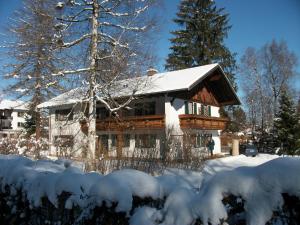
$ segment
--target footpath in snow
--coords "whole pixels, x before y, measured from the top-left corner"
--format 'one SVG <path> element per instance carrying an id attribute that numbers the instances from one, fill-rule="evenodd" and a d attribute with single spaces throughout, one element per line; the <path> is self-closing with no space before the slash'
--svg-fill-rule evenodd
<path id="1" fill-rule="evenodd" d="M 11 195 L 15 194 L 21 189 L 32 207 L 40 207 L 44 196 L 55 206 L 58 207 L 59 197 L 63 192 L 70 193 L 63 207 L 70 209 L 76 206 L 83 209 L 82 215 L 87 216 L 91 209 L 105 205 L 107 207 L 115 206 L 115 212 L 125 212 L 130 225 L 193 225 L 198 218 L 205 224 L 219 224 L 228 217 L 227 209 L 222 201 L 225 196 L 234 195 L 244 200 L 245 216 L 248 225 L 262 225 L 271 219 L 273 212 L 281 208 L 283 204 L 282 192 L 300 198 L 300 158 L 274 156 L 270 155 L 259 155 L 253 159 L 242 156 L 231 157 L 207 161 L 202 172 L 188 171 L 169 169 L 162 175 L 155 177 L 139 171 L 127 169 L 114 172 L 104 176 L 96 172 L 86 173 L 75 167 L 68 161 L 53 161 L 43 160 L 35 161 L 19 156 L 0 156 L 0 183 L 3 194 L 8 188 Z M 163 202 L 162 207 L 156 208 L 147 205 L 137 208 L 133 205 L 134 196 L 141 198 L 149 198 Z"/>

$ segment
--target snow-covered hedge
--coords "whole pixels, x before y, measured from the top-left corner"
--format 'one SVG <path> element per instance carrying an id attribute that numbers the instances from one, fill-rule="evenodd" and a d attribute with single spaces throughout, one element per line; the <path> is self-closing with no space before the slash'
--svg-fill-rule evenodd
<path id="1" fill-rule="evenodd" d="M 239 167 L 232 170 L 218 172 L 211 176 L 185 171 L 178 173 L 169 173 L 158 177 L 154 177 L 142 172 L 134 170 L 124 170 L 116 171 L 105 176 L 95 173 L 84 173 L 67 161 L 49 161 L 43 160 L 35 161 L 19 156 L 0 156 L 0 221 L 12 224 L 46 224 L 73 224 L 120 224 L 143 225 L 169 225 L 220 224 L 224 221 L 231 223 L 233 217 L 237 216 L 232 208 L 241 207 L 240 219 L 245 219 L 249 225 L 263 225 L 269 221 L 278 222 L 288 221 L 286 212 L 283 220 L 280 216 L 284 211 L 284 199 L 282 194 L 287 194 L 295 199 L 296 205 L 300 206 L 300 158 L 278 158 L 254 167 Z M 289 215 L 294 217 L 300 213 Z M 236 205 L 231 203 L 236 201 Z"/>

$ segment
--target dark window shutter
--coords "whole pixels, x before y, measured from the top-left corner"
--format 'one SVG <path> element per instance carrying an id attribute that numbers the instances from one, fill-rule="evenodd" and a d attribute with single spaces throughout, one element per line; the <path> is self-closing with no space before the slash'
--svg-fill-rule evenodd
<path id="1" fill-rule="evenodd" d="M 208 106 L 209 116 L 211 116 L 211 106 Z"/>
<path id="2" fill-rule="evenodd" d="M 204 109 L 205 111 L 204 107 L 204 106 L 205 105 L 201 104 L 201 115 L 204 115 Z"/>
<path id="3" fill-rule="evenodd" d="M 193 112 L 196 116 L 197 112 L 197 103 L 194 103 L 193 107 L 194 105 L 194 110 L 193 111 L 195 112 Z"/>
<path id="4" fill-rule="evenodd" d="M 186 101 L 184 102 L 185 106 L 185 114 L 189 114 L 189 109 L 188 102 Z"/>

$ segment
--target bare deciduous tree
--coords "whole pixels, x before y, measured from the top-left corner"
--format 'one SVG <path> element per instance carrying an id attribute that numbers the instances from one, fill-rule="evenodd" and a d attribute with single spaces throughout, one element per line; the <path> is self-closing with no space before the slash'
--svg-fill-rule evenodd
<path id="1" fill-rule="evenodd" d="M 129 104 L 138 88 L 136 83 L 116 82 L 126 78 L 140 75 L 142 70 L 149 66 L 149 45 L 149 40 L 145 35 L 154 25 L 154 14 L 150 12 L 150 7 L 156 2 L 153 0 L 146 0 L 142 1 L 136 0 L 70 0 L 63 2 L 58 2 L 56 8 L 61 11 L 62 16 L 58 18 L 59 22 L 56 26 L 61 28 L 56 40 L 60 45 L 60 49 L 78 49 L 80 45 L 85 49 L 86 55 L 86 60 L 82 65 L 78 64 L 69 70 L 65 70 L 51 74 L 54 76 L 65 76 L 69 74 L 78 74 L 85 76 L 86 86 L 86 100 L 88 103 L 88 129 L 89 157 L 94 159 L 96 144 L 96 102 L 101 102 L 112 113 L 116 112 Z M 115 98 L 121 95 L 128 97 L 122 98 Z M 68 36 L 71 30 L 74 35 Z M 128 91 L 124 93 L 124 88 Z"/>
<path id="2" fill-rule="evenodd" d="M 282 91 L 287 89 L 291 78 L 296 75 L 295 68 L 297 64 L 297 58 L 293 53 L 289 51 L 285 42 L 283 41 L 279 43 L 273 40 L 272 42 L 264 45 L 261 49 L 257 50 L 253 48 L 247 48 L 241 60 L 240 69 L 242 85 L 243 91 L 244 91 L 249 113 L 249 117 L 253 128 L 257 125 L 263 130 L 272 126 L 274 116 L 277 110 L 278 97 Z"/>
<path id="3" fill-rule="evenodd" d="M 271 43 L 267 43 L 261 50 L 261 62 L 264 69 L 264 75 L 270 86 L 272 91 L 273 109 L 273 115 L 275 115 L 277 111 L 278 106 L 278 98 L 282 92 L 282 91 L 286 89 L 288 85 L 288 81 L 294 76 L 296 75 L 295 68 L 297 64 L 297 58 L 295 54 L 290 51 L 284 41 L 277 43 L 274 39 Z"/>

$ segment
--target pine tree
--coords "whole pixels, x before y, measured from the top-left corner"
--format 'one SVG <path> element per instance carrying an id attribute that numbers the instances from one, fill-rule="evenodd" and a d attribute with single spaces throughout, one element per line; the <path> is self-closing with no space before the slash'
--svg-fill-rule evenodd
<path id="1" fill-rule="evenodd" d="M 7 70 L 5 78 L 9 79 L 11 84 L 6 88 L 5 92 L 17 98 L 26 98 L 29 102 L 29 114 L 35 118 L 36 130 L 36 134 L 37 140 L 40 136 L 41 126 L 41 119 L 40 112 L 36 110 L 36 106 L 48 99 L 53 97 L 63 89 L 58 78 L 50 74 L 57 72 L 57 67 L 61 64 L 62 60 L 57 57 L 55 50 L 55 46 L 53 41 L 56 30 L 55 12 L 52 0 L 23 0 L 21 9 L 15 13 L 14 18 L 8 28 L 8 34 L 9 40 L 6 44 L 6 54 L 11 57 L 10 63 L 6 67 Z"/>
<path id="2" fill-rule="evenodd" d="M 282 153 L 287 154 L 293 155 L 297 153 L 297 148 L 299 148 L 300 146 L 296 146 L 299 144 L 300 134 L 299 118 L 298 118 L 294 104 L 289 95 L 288 95 L 285 91 L 281 93 L 281 97 L 279 101 L 280 105 L 279 107 L 279 111 L 276 118 L 275 119 L 274 123 L 275 131 L 278 136 L 278 141 L 279 141 L 282 148 Z"/>
<path id="3" fill-rule="evenodd" d="M 25 135 L 29 137 L 29 136 L 33 135 L 36 131 L 36 122 L 35 113 L 33 116 L 27 115 L 25 117 L 25 124 L 24 122 L 23 127 L 25 131 Z"/>
<path id="4" fill-rule="evenodd" d="M 179 7 L 179 11 L 177 14 L 177 18 L 173 21 L 178 24 L 181 29 L 180 29 L 171 33 L 175 36 L 170 39 L 172 43 L 171 52 L 168 56 L 165 68 L 168 70 L 175 70 L 188 68 L 213 63 L 219 63 L 222 67 L 228 77 L 236 88 L 234 81 L 234 71 L 236 67 L 234 56 L 224 44 L 224 38 L 226 38 L 229 30 L 232 27 L 228 25 L 228 14 L 224 13 L 224 8 L 217 9 L 217 8 L 214 2 L 210 0 L 183 0 Z"/>

